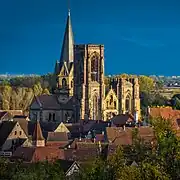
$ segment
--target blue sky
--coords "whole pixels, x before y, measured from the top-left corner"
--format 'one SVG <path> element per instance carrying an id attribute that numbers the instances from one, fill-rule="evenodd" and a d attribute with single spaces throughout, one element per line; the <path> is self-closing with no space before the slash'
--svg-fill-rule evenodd
<path id="1" fill-rule="evenodd" d="M 139 74 L 176 75 L 180 75 L 179 71 L 180 61 L 180 0 L 100 0 L 71 0 L 71 14 L 74 36 L 76 44 L 89 43 L 105 44 L 105 68 L 106 74 L 118 74 L 122 73 Z M 65 26 L 67 14 L 67 0 L 0 0 L 0 74 L 7 72 L 13 74 L 44 74 L 49 72 L 53 72 L 55 62 L 60 56 L 61 47 Z"/>

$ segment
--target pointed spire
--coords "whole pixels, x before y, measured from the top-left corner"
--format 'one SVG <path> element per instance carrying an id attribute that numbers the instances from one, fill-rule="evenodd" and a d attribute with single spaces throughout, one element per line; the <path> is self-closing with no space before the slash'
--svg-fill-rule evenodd
<path id="1" fill-rule="evenodd" d="M 66 26 L 64 36 L 62 47 L 60 60 L 61 64 L 62 62 L 66 62 L 68 63 L 73 62 L 74 58 L 74 41 L 72 27 L 71 22 L 70 9 L 68 6 L 68 14 Z"/>
<path id="2" fill-rule="evenodd" d="M 45 146 L 45 140 L 42 134 L 42 132 L 40 124 L 38 120 L 36 121 L 38 122 L 36 122 L 33 134 L 32 139 L 34 145 L 37 146 Z"/>

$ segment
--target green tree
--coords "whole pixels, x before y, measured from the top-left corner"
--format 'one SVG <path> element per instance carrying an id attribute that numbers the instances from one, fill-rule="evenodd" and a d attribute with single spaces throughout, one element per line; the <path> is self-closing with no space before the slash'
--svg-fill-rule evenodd
<path id="1" fill-rule="evenodd" d="M 172 98 L 171 101 L 172 107 L 175 109 L 180 110 L 180 99 L 176 96 Z"/>
<path id="2" fill-rule="evenodd" d="M 155 84 L 153 79 L 147 76 L 141 75 L 143 76 L 139 76 L 140 91 L 143 92 L 148 92 L 148 93 L 152 91 L 153 89 L 154 91 L 154 86 Z"/>
<path id="3" fill-rule="evenodd" d="M 179 178 L 180 178 L 180 142 L 172 128 L 172 121 L 171 119 L 167 120 L 161 118 L 157 118 L 155 119 L 151 119 L 151 122 L 154 128 L 157 141 L 157 144 L 156 163 L 163 167 L 164 171 L 171 176 L 171 178 L 175 180 Z"/>

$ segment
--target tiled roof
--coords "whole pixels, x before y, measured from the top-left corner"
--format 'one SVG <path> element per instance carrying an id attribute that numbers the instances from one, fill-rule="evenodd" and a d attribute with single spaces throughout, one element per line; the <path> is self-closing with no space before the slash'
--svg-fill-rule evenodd
<path id="1" fill-rule="evenodd" d="M 105 138 L 104 134 L 96 134 L 95 140 L 97 141 L 95 142 L 102 141 L 100 142 L 105 142 Z"/>
<path id="2" fill-rule="evenodd" d="M 43 147 L 21 147 L 17 148 L 17 149 L 14 153 L 12 157 L 12 159 L 21 158 L 25 161 L 28 162 L 33 162 L 44 161 L 49 160 L 47 161 L 52 161 L 56 159 L 64 159 L 64 151 L 58 147 L 56 146 L 48 147 L 50 146 L 47 146 Z"/>
<path id="3" fill-rule="evenodd" d="M 123 128 L 113 127 L 108 127 L 107 129 L 106 127 L 108 141 L 111 143 L 115 145 L 131 145 L 132 143 L 132 130 L 135 128 L 126 128 L 124 131 Z M 150 142 L 155 140 L 155 136 L 152 127 L 140 127 L 138 128 L 139 136 L 142 139 L 146 142 Z"/>
<path id="4" fill-rule="evenodd" d="M 68 141 L 68 134 L 65 132 L 48 132 L 47 141 Z"/>
<path id="5" fill-rule="evenodd" d="M 65 148 L 69 145 L 69 141 L 47 141 L 46 144 L 46 146 L 56 146 L 60 148 L 60 149 L 64 149 Z"/>
<path id="6" fill-rule="evenodd" d="M 66 159 L 68 160 L 80 162 L 83 162 L 93 159 L 99 155 L 98 149 L 96 148 L 92 148 L 90 149 L 77 149 L 79 150 L 68 149 L 64 151 Z"/>
<path id="7" fill-rule="evenodd" d="M 180 110 L 174 110 L 170 107 L 164 107 L 166 108 L 160 107 L 153 107 L 155 108 L 150 108 L 150 117 L 160 117 L 171 121 L 172 124 L 174 129 L 177 130 L 178 128 L 178 121 L 176 120 L 180 119 Z"/>
<path id="8" fill-rule="evenodd" d="M 107 127 L 106 129 L 108 141 L 111 143 L 115 144 L 116 145 L 128 145 L 132 144 L 132 142 L 131 131 L 128 129 L 127 128 L 125 132 L 122 128 L 116 127 Z"/>

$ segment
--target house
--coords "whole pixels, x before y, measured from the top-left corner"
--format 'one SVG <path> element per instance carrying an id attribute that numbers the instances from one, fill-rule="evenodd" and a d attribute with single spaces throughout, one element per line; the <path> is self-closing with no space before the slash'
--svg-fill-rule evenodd
<path id="1" fill-rule="evenodd" d="M 125 128 L 115 127 L 108 127 L 106 128 L 107 138 L 109 143 L 117 146 L 120 145 L 132 145 L 133 139 L 133 129 L 134 131 L 136 127 L 127 127 L 124 129 Z M 138 132 L 138 134 L 139 138 L 143 140 L 145 143 L 149 143 L 152 144 L 156 142 L 154 131 L 152 127 L 145 126 L 145 127 L 142 126 L 137 128 Z"/>
<path id="2" fill-rule="evenodd" d="M 15 152 L 13 154 L 12 159 L 21 159 L 25 162 L 35 162 L 48 160 L 49 161 L 53 161 L 57 159 L 64 159 L 64 151 L 57 146 L 45 146 L 45 139 L 43 136 L 39 121 L 37 121 L 35 125 L 33 134 L 32 139 L 32 146 L 30 147 L 21 147 L 17 148 Z"/>
<path id="3" fill-rule="evenodd" d="M 78 163 L 76 161 L 72 161 L 60 159 L 56 162 L 60 163 L 60 165 L 65 174 L 66 177 L 71 177 L 78 173 L 80 171 L 80 167 Z"/>
<path id="4" fill-rule="evenodd" d="M 0 145 L 1 151 L 5 151 L 9 150 L 12 151 L 18 147 L 19 146 L 25 143 L 28 138 L 28 137 L 24 131 L 23 129 L 18 122 L 8 121 L 3 121 L 0 125 Z"/>
<path id="5" fill-rule="evenodd" d="M 114 116 L 111 120 L 112 125 L 110 126 L 118 127 L 122 127 L 126 125 L 127 126 L 134 126 L 135 122 L 135 118 L 133 117 L 134 116 L 128 113 L 125 114 L 121 114 Z"/>
<path id="6" fill-rule="evenodd" d="M 176 133 L 177 136 L 180 137 L 180 110 L 175 110 L 171 108 L 173 107 L 151 107 L 151 108 L 149 107 L 147 111 L 147 117 L 150 118 L 163 118 L 165 120 L 169 120 L 172 125 L 172 127 Z"/>
<path id="7" fill-rule="evenodd" d="M 48 132 L 46 139 L 46 146 L 58 146 L 60 148 L 66 147 L 71 141 L 72 140 L 69 140 L 68 134 L 65 132 Z"/>

